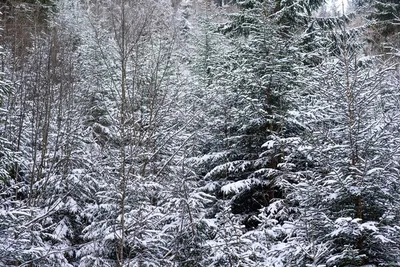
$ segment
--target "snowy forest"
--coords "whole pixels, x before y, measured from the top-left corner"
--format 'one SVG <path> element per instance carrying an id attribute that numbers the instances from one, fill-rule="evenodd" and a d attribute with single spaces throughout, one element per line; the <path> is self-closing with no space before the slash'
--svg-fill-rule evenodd
<path id="1" fill-rule="evenodd" d="M 299 0 L 2 0 L 0 8 L 0 266 L 108 267 L 164 267 L 347 267 L 400 267 L 400 0 L 352 0 L 347 1 Z"/>

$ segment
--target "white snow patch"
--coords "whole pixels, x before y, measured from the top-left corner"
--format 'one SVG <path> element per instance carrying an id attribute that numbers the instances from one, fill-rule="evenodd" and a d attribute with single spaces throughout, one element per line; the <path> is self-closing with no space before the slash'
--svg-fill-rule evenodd
<path id="1" fill-rule="evenodd" d="M 224 194 L 235 193 L 239 193 L 242 189 L 247 188 L 248 188 L 253 184 L 257 184 L 262 183 L 257 179 L 247 179 L 245 180 L 239 181 L 228 184 L 222 187 L 221 190 Z"/>

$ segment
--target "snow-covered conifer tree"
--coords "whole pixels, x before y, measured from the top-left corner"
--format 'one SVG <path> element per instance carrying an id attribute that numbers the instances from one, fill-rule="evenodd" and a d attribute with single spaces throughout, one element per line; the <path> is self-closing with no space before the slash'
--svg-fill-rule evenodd
<path id="1" fill-rule="evenodd" d="M 369 264 L 376 266 L 390 266 L 398 264 L 399 246 L 399 210 L 398 173 L 399 141 L 397 137 L 399 122 L 399 95 L 396 89 L 398 85 L 395 75 L 395 67 L 378 56 L 364 56 L 360 47 L 362 28 L 348 28 L 344 23 L 333 32 L 331 39 L 335 49 L 324 49 L 325 61 L 304 73 L 305 81 L 299 98 L 302 111 L 299 119 L 307 129 L 304 151 L 313 164 L 294 187 L 292 197 L 298 203 L 301 213 L 299 219 L 293 222 L 291 234 L 281 246 L 281 256 L 285 255 L 284 250 L 288 251 L 284 262 L 289 265 L 332 266 L 358 266 Z"/>

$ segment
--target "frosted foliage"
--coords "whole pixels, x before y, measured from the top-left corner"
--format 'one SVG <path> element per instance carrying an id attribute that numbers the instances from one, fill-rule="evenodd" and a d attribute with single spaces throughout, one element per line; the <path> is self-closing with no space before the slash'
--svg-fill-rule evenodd
<path id="1" fill-rule="evenodd" d="M 384 48 L 372 53 L 365 40 L 374 42 L 383 28 L 365 25 L 364 10 L 343 16 L 315 17 L 314 12 L 323 4 L 321 0 L 298 1 L 252 0 L 241 1 L 139 0 L 43 0 L 39 1 L 5 1 L 1 7 L 0 88 L 0 266 L 54 266 L 79 267 L 174 266 L 178 267 L 227 266 L 303 267 L 400 266 L 399 128 L 400 86 L 398 61 L 397 36 L 384 36 Z M 387 24 L 393 33 L 395 24 Z"/>
<path id="2" fill-rule="evenodd" d="M 312 258 L 331 267 L 337 264 L 363 263 L 385 261 L 390 262 L 396 259 L 398 238 L 398 234 L 393 234 L 398 225 L 393 216 L 397 217 L 399 196 L 397 191 L 398 183 L 398 164 L 397 164 L 399 141 L 397 137 L 399 122 L 398 113 L 399 95 L 392 82 L 396 81 L 393 75 L 393 69 L 388 62 L 382 62 L 379 57 L 360 57 L 354 48 L 354 36 L 350 29 L 348 33 L 344 29 L 335 33 L 342 38 L 333 57 L 329 57 L 307 74 L 306 89 L 300 99 L 303 107 L 302 115 L 296 114 L 308 129 L 310 146 L 308 152 L 316 165 L 316 171 L 302 178 L 303 182 L 297 188 L 297 198 L 305 213 L 299 221 L 298 229 L 304 229 L 306 234 L 302 242 L 328 248 Z M 306 211 L 312 208 L 316 210 L 314 215 Z M 346 246 L 340 247 L 339 242 L 345 242 Z M 317 222 L 317 214 L 323 217 Z M 300 238 L 297 234 L 295 240 Z"/>

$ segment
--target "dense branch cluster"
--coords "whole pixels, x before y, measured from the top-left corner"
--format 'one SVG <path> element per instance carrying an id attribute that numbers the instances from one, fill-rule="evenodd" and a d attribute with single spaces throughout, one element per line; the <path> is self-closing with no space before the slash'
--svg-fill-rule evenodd
<path id="1" fill-rule="evenodd" d="M 396 0 L 352 1 L 347 9 L 328 11 L 321 0 L 216 0 L 59 0 L 31 1 L 9 0 L 1 4 L 0 95 L 0 266 L 241 266 L 292 267 L 400 266 L 400 95 L 399 48 L 400 3 Z"/>

